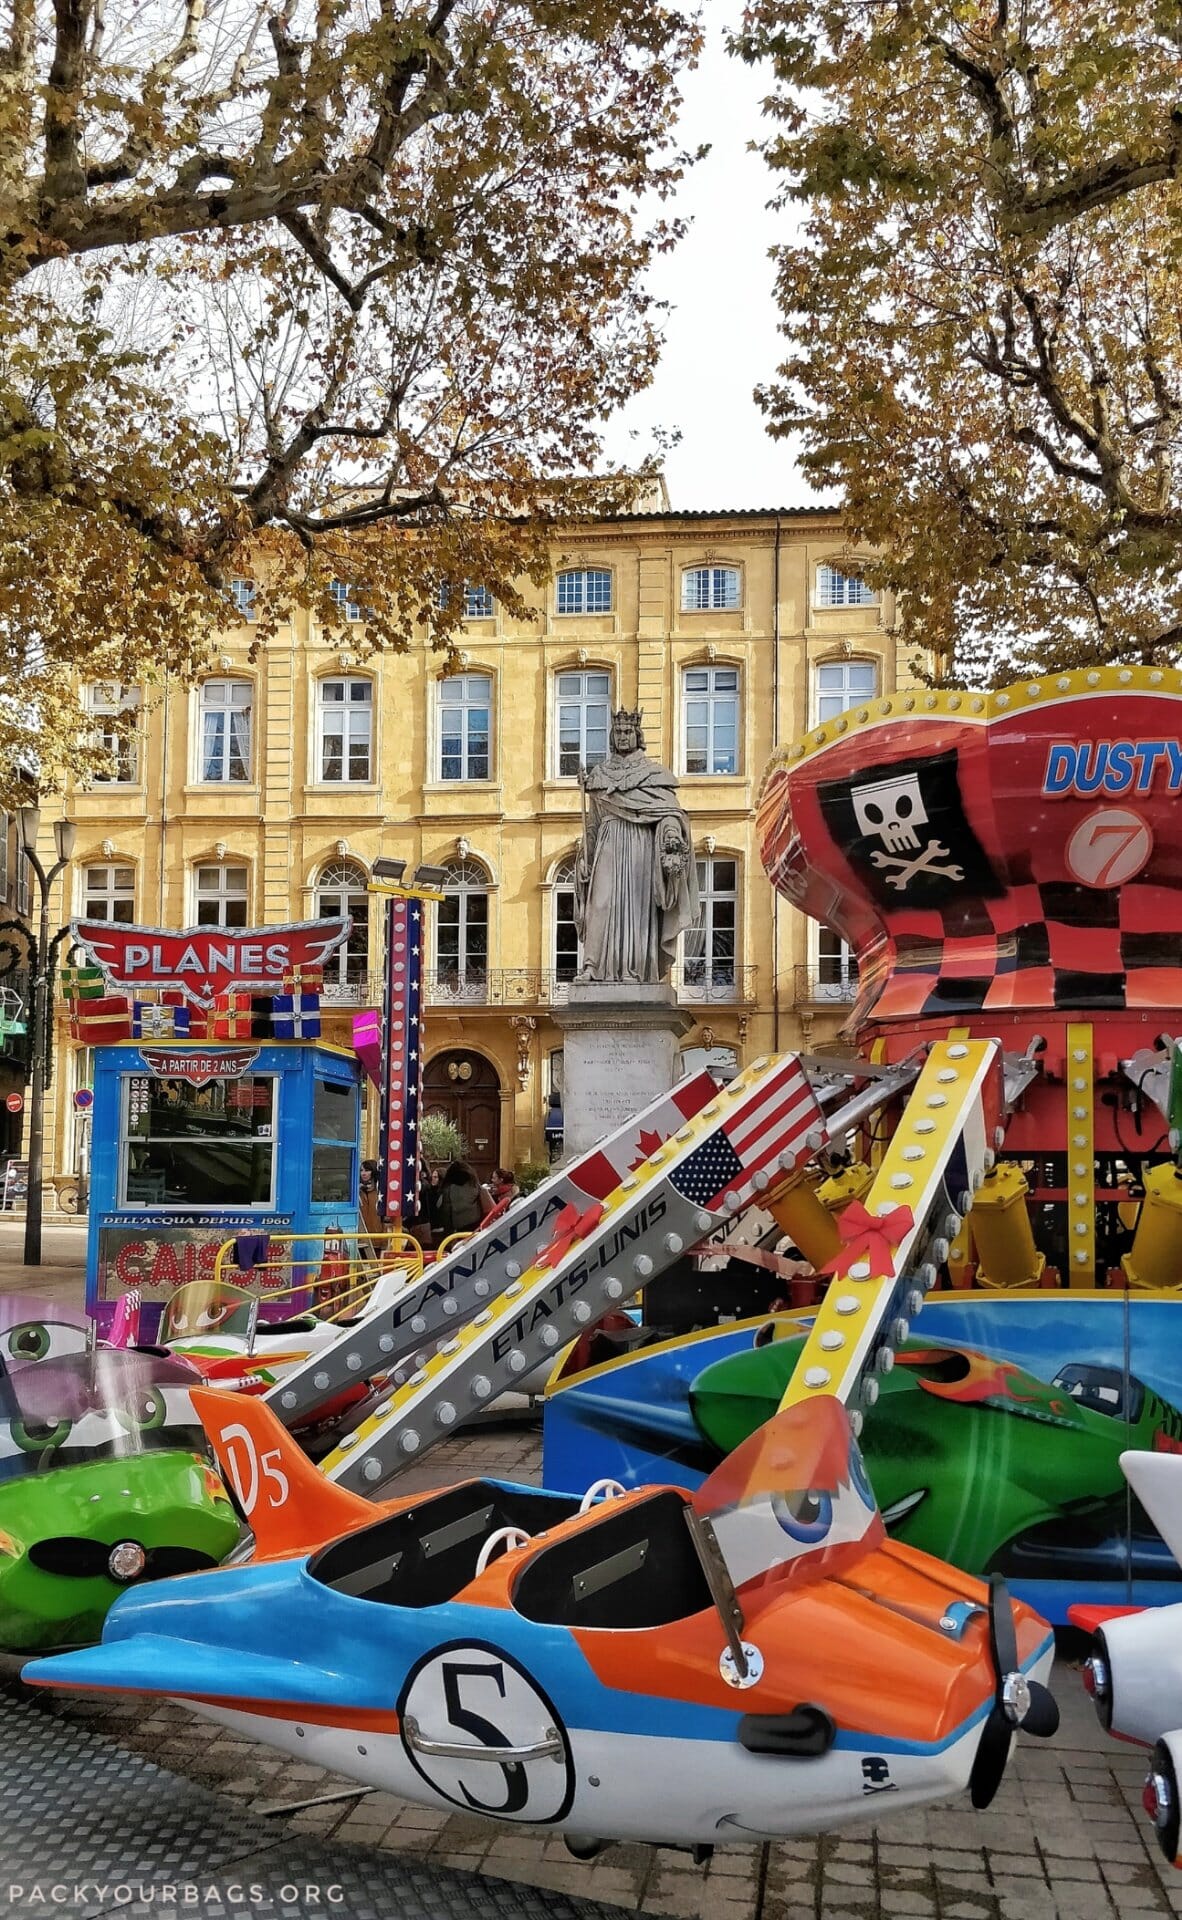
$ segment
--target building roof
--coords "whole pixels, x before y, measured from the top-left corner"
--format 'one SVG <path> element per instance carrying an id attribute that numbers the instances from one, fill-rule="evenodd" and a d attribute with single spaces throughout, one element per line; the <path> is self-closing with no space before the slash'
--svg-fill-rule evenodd
<path id="1" fill-rule="evenodd" d="M 842 510 L 838 502 L 822 502 L 805 506 L 773 506 L 757 508 L 680 509 L 672 507 L 659 510 L 640 510 L 599 517 L 598 523 L 674 520 L 694 521 L 721 520 L 735 521 L 783 518 L 798 519 L 824 516 L 829 517 L 840 514 Z"/>

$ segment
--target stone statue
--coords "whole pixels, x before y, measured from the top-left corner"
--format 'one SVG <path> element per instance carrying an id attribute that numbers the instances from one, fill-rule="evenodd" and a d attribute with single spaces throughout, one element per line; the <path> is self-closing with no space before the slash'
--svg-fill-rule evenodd
<path id="1" fill-rule="evenodd" d="M 618 984 L 659 984 L 668 978 L 680 933 L 695 924 L 698 908 L 696 866 L 689 823 L 677 800 L 675 774 L 645 756 L 640 712 L 621 709 L 613 715 L 608 759 L 578 775 L 584 794 L 584 834 L 575 863 L 576 921 L 584 956 L 579 981 Z"/>

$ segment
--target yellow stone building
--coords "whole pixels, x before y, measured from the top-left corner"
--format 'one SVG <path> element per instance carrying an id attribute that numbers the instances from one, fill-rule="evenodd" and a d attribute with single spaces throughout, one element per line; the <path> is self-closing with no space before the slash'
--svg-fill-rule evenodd
<path id="1" fill-rule="evenodd" d="M 251 661 L 250 582 L 234 583 L 242 620 L 225 631 L 199 684 L 87 688 L 96 729 L 123 738 L 117 776 L 65 797 L 78 839 L 54 909 L 151 925 L 271 924 L 349 910 L 355 933 L 327 980 L 325 1036 L 347 1044 L 355 1008 L 377 1002 L 381 902 L 364 890 L 377 855 L 444 867 L 446 897 L 436 916 L 428 973 L 427 1105 L 459 1117 L 479 1168 L 541 1159 L 548 1092 L 560 1082 L 562 1036 L 552 1017 L 578 964 L 570 868 L 581 825 L 577 765 L 604 753 L 610 708 L 641 707 L 648 753 L 676 769 L 699 857 L 702 923 L 684 942 L 674 985 L 696 1022 L 683 1044 L 688 1051 L 731 1049 L 739 1064 L 765 1051 L 831 1040 L 854 990 L 848 955 L 772 892 L 757 860 L 754 802 L 771 751 L 819 720 L 908 682 L 891 599 L 870 595 L 844 551 L 841 518 L 831 510 L 676 512 L 665 506 L 598 523 L 565 539 L 532 618 L 512 620 L 478 586 L 468 590 L 460 672 L 443 678 L 440 657 L 425 642 L 403 656 L 367 656 L 359 609 L 339 592 L 357 635 L 328 634 L 302 613 Z M 74 1169 L 82 1141 L 71 1095 L 89 1079 L 88 1056 L 69 1044 L 61 1011 L 46 1147 L 47 1171 Z"/>

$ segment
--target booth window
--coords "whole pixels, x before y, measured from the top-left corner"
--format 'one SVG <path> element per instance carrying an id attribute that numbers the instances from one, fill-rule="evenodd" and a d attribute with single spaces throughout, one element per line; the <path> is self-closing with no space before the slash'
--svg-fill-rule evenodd
<path id="1" fill-rule="evenodd" d="M 201 1086 L 149 1074 L 127 1076 L 120 1150 L 120 1204 L 130 1208 L 185 1208 L 270 1207 L 273 1199 L 273 1145 L 278 1083 L 274 1075 L 217 1076 Z"/>
<path id="2" fill-rule="evenodd" d="M 355 1199 L 354 1158 L 357 1135 L 357 1115 L 355 1089 L 346 1083 L 318 1075 L 314 1080 L 311 1179 L 311 1202 L 353 1204 Z"/>

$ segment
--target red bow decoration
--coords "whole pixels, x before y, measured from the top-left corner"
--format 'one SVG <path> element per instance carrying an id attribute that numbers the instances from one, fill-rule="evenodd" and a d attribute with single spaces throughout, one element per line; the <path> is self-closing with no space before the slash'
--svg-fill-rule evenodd
<path id="1" fill-rule="evenodd" d="M 536 1256 L 534 1264 L 540 1267 L 554 1267 L 564 1258 L 574 1244 L 592 1232 L 605 1214 L 602 1203 L 595 1203 L 581 1213 L 575 1203 L 569 1203 L 563 1207 L 553 1223 L 554 1229 L 551 1240 Z"/>
<path id="2" fill-rule="evenodd" d="M 894 1276 L 894 1252 L 915 1225 L 912 1209 L 904 1204 L 885 1214 L 871 1215 L 860 1201 L 855 1200 L 846 1207 L 839 1218 L 843 1244 L 836 1255 L 819 1270 L 823 1273 L 846 1276 L 857 1261 L 869 1261 L 870 1276 Z"/>

